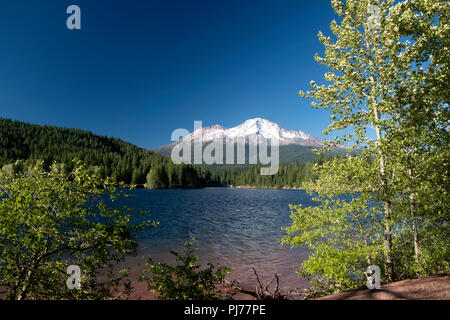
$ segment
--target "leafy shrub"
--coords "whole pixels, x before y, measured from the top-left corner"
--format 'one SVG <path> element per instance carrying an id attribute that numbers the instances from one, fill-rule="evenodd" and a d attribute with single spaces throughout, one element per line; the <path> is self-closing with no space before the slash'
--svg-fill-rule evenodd
<path id="1" fill-rule="evenodd" d="M 136 233 L 144 228 L 155 224 L 147 220 L 146 212 L 135 212 L 130 209 L 116 209 L 104 201 L 113 201 L 124 194 L 116 190 L 110 182 L 91 175 L 81 162 L 74 160 L 74 170 L 67 175 L 58 165 L 54 164 L 49 171 L 44 170 L 42 162 L 38 162 L 35 166 L 26 169 L 22 168 L 22 172 L 10 173 L 0 170 L 0 288 L 5 290 L 2 298 L 14 300 L 35 299 L 110 299 L 114 290 L 121 284 L 126 276 L 126 271 L 117 276 L 113 269 L 114 264 L 123 260 L 125 256 L 135 254 L 137 246 Z M 67 267 L 74 264 L 81 268 L 81 288 L 77 290 L 69 290 L 65 284 L 68 277 L 66 273 Z M 137 214 L 144 219 L 142 223 L 133 223 L 131 218 Z M 98 275 L 107 275 L 106 279 Z"/>
<path id="2" fill-rule="evenodd" d="M 393 242 L 394 248 L 395 271 L 398 279 L 413 278 L 429 275 L 448 272 L 450 268 L 450 244 L 448 240 L 450 237 L 450 230 L 446 222 L 432 222 L 424 220 L 420 222 L 423 226 L 420 230 L 420 234 L 419 242 L 421 250 L 419 258 L 417 262 L 413 247 L 413 236 L 411 230 L 405 229 L 398 233 Z"/>
<path id="3" fill-rule="evenodd" d="M 147 282 L 148 288 L 153 292 L 158 294 L 158 299 L 163 300 L 208 300 L 219 299 L 222 297 L 218 291 L 217 284 L 225 284 L 225 276 L 233 271 L 227 267 L 215 268 L 214 264 L 208 263 L 206 268 L 202 270 L 199 264 L 200 259 L 193 254 L 199 249 L 194 248 L 194 238 L 191 241 L 184 244 L 185 248 L 182 254 L 172 251 L 171 252 L 175 257 L 178 264 L 175 266 L 171 266 L 165 263 L 160 262 L 155 264 L 150 258 L 146 263 L 151 267 L 144 271 L 141 281 Z"/>

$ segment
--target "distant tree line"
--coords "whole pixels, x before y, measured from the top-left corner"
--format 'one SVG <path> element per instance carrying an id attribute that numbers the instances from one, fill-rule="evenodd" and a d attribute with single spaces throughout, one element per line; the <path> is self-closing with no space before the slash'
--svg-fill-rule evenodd
<path id="1" fill-rule="evenodd" d="M 297 161 L 292 164 L 280 165 L 278 172 L 274 175 L 261 175 L 260 173 L 262 166 L 258 165 L 254 165 L 245 167 L 234 167 L 225 166 L 221 169 L 207 170 L 201 171 L 202 176 L 209 182 L 221 184 L 229 186 L 246 186 L 260 188 L 301 188 L 303 183 L 314 180 L 313 168 L 315 164 L 320 165 L 327 161 L 344 156 L 342 155 L 328 155 L 320 154 L 316 159 L 307 162 L 301 163 Z"/>

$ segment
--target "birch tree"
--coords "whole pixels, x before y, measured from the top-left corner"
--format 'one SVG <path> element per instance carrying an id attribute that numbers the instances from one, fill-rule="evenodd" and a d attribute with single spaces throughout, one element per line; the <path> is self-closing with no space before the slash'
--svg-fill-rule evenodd
<path id="1" fill-rule="evenodd" d="M 325 74 L 326 85 L 311 81 L 311 90 L 306 92 L 300 91 L 299 95 L 313 100 L 312 107 L 330 110 L 331 123 L 323 133 L 337 132 L 336 137 L 327 143 L 322 152 L 332 147 L 348 146 L 348 151 L 358 149 L 358 154 L 317 167 L 318 181 L 304 185 L 310 193 L 317 193 L 318 208 L 292 207 L 293 224 L 286 230 L 288 235 L 283 241 L 292 245 L 306 245 L 315 250 L 312 259 L 320 256 L 317 241 L 329 251 L 322 250 L 322 264 L 326 264 L 331 251 L 349 252 L 352 248 L 346 245 L 347 237 L 355 237 L 359 219 L 368 221 L 367 212 L 372 211 L 371 219 L 373 225 L 366 225 L 361 229 L 372 237 L 361 241 L 355 245 L 370 248 L 354 255 L 349 265 L 365 258 L 374 261 L 381 237 L 384 257 L 384 273 L 386 281 L 394 281 L 395 275 L 393 245 L 393 232 L 408 213 L 413 225 L 416 262 L 420 256 L 419 235 L 416 216 L 424 198 L 430 203 L 437 200 L 435 217 L 442 217 L 446 209 L 447 193 L 443 191 L 446 181 L 445 171 L 448 166 L 448 56 L 448 2 L 419 0 L 397 2 L 393 0 L 332 0 L 331 3 L 340 21 L 333 20 L 330 26 L 333 36 L 329 37 L 319 31 L 318 38 L 325 48 L 324 56 L 315 55 L 316 61 L 329 69 Z M 332 280 L 334 268 L 327 270 L 309 260 L 303 263 L 304 274 L 324 271 Z M 336 197 L 343 194 L 358 194 L 359 200 L 350 200 L 355 204 L 350 208 Z M 376 226 L 379 221 L 382 227 L 382 235 L 377 231 Z M 336 232 L 339 228 L 342 236 L 338 243 Z M 307 215 L 315 215 L 315 222 L 307 219 Z M 436 186 L 437 192 L 426 190 Z M 334 279 L 346 279 L 345 274 Z M 406 209 L 405 196 L 408 200 Z M 335 215 L 340 212 L 340 219 Z"/>

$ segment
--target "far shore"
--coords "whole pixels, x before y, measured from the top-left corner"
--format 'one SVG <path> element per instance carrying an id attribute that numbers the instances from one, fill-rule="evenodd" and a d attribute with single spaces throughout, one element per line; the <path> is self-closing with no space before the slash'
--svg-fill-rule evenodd
<path id="1" fill-rule="evenodd" d="M 147 188 L 143 185 L 137 185 L 132 188 L 138 189 L 158 190 L 165 189 L 170 189 L 174 190 L 181 189 L 195 189 L 216 188 L 223 188 L 244 189 L 265 189 L 286 190 L 305 190 L 304 188 L 296 187 L 291 187 L 287 186 L 279 187 L 273 186 L 275 187 L 261 187 L 249 185 L 236 185 L 238 186 L 230 185 L 218 185 L 214 184 L 208 185 L 208 184 L 202 187 L 185 187 L 187 186 L 181 187 L 159 188 Z M 131 186 L 126 186 L 127 188 L 131 188 L 133 187 Z"/>
<path id="2" fill-rule="evenodd" d="M 285 186 L 281 187 L 262 187 L 247 185 L 237 186 L 229 185 L 224 188 L 228 188 L 245 189 L 269 189 L 288 190 L 305 190 L 304 188 L 292 187 Z"/>

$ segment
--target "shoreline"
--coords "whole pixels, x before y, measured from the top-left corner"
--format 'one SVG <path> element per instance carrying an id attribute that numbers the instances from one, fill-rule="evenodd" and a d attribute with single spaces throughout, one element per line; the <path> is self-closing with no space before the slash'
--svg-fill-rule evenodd
<path id="1" fill-rule="evenodd" d="M 414 279 L 407 279 L 389 283 L 382 285 L 381 289 L 375 290 L 370 290 L 365 287 L 356 288 L 345 291 L 313 298 L 306 299 L 304 295 L 300 293 L 292 294 L 290 300 L 450 300 L 450 273 L 445 274 L 437 274 Z M 129 296 L 123 297 L 115 296 L 121 300 L 158 300 L 156 294 L 148 291 L 146 283 L 140 282 L 135 282 L 132 284 L 133 290 Z M 230 288 L 226 288 L 222 285 L 217 287 L 221 292 L 227 294 L 233 294 L 232 300 L 256 300 L 255 296 L 255 292 L 249 289 L 236 287 Z"/>
<path id="2" fill-rule="evenodd" d="M 158 190 L 179 190 L 181 189 L 186 190 L 195 189 L 218 188 L 222 188 L 227 189 L 225 188 L 238 189 L 256 189 L 279 190 L 305 190 L 304 188 L 298 187 L 290 187 L 286 186 L 280 187 L 261 187 L 249 185 L 236 185 L 238 186 L 230 185 L 206 185 L 203 187 L 179 187 L 157 188 L 146 188 L 143 186 L 136 186 L 134 187 L 130 186 L 126 186 L 127 189 L 135 189 Z"/>
<path id="3" fill-rule="evenodd" d="M 281 187 L 260 187 L 248 185 L 242 185 L 236 186 L 230 185 L 225 187 L 225 188 L 242 189 L 266 189 L 285 190 L 305 190 L 304 188 L 296 187 L 289 187 L 285 186 Z"/>

